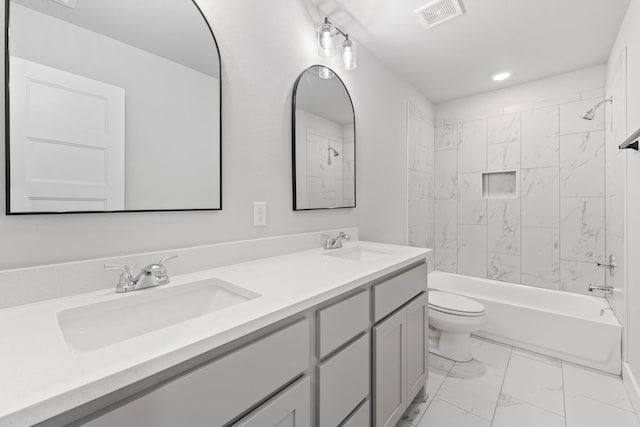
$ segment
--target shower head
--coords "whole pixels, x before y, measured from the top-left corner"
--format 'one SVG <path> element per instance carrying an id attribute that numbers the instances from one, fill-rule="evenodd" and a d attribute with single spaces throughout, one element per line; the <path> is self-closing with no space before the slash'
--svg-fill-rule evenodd
<path id="1" fill-rule="evenodd" d="M 332 165 L 332 154 L 334 158 L 335 157 L 339 156 L 340 153 L 332 147 L 330 146 L 328 146 L 328 165 Z"/>
<path id="2" fill-rule="evenodd" d="M 582 118 L 586 120 L 593 120 L 595 117 L 596 107 L 593 107 L 583 115 Z"/>
<path id="3" fill-rule="evenodd" d="M 613 103 L 613 99 L 614 98 L 610 97 L 603 100 L 598 103 L 593 107 L 586 112 L 582 117 L 582 119 L 589 120 L 594 120 L 597 109 L 605 102 Z"/>

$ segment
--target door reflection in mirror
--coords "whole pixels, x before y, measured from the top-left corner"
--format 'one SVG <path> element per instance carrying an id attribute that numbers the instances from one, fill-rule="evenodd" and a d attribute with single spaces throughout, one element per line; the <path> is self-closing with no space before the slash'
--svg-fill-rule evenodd
<path id="1" fill-rule="evenodd" d="M 72 8 L 47 0 L 10 0 L 8 21 L 9 37 L 8 51 L 9 71 L 7 94 L 9 101 L 7 143 L 10 175 L 7 185 L 9 214 L 38 213 L 173 210 L 212 210 L 221 208 L 220 161 L 221 138 L 220 107 L 220 62 L 218 49 L 210 27 L 196 4 L 190 0 L 167 0 L 151 4 L 144 0 L 100 0 L 80 1 Z"/>

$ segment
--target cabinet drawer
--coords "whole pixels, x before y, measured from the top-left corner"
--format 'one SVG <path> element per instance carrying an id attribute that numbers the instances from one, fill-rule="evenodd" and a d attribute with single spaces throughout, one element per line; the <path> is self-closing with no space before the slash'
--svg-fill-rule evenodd
<path id="1" fill-rule="evenodd" d="M 358 294 L 324 309 L 318 311 L 319 345 L 319 356 L 321 359 L 366 329 L 369 324 L 369 292 L 365 291 Z"/>
<path id="2" fill-rule="evenodd" d="M 310 358 L 309 343 L 309 320 L 303 320 L 265 337 L 179 377 L 142 396 L 123 405 L 87 423 L 91 427 L 108 427 L 112 426 L 127 427 L 171 427 L 184 425 L 186 416 L 190 427 L 224 425 L 276 391 L 308 368 Z"/>
<path id="3" fill-rule="evenodd" d="M 371 427 L 370 418 L 370 403 L 368 399 L 357 410 L 341 427 Z"/>
<path id="4" fill-rule="evenodd" d="M 319 411 L 320 427 L 334 427 L 340 424 L 357 406 L 364 399 L 368 396 L 370 373 L 369 364 L 370 342 L 368 333 L 328 360 L 319 367 Z"/>
<path id="5" fill-rule="evenodd" d="M 417 295 L 427 290 L 427 264 L 422 264 L 416 267 L 373 287 L 374 297 L 374 317 L 376 322 L 388 315 Z"/>
<path id="6" fill-rule="evenodd" d="M 234 425 L 235 427 L 311 427 L 311 383 L 309 377 L 305 377 L 261 406 L 250 414 Z"/>

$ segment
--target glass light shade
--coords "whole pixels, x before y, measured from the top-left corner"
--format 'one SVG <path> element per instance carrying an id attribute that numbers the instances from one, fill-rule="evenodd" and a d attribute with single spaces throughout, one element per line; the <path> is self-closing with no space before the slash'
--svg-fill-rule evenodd
<path id="1" fill-rule="evenodd" d="M 318 76 L 322 79 L 330 79 L 334 77 L 336 75 L 328 68 L 320 66 L 318 70 Z"/>
<path id="2" fill-rule="evenodd" d="M 511 77 L 512 73 L 509 71 L 505 71 L 503 72 L 499 72 L 492 75 L 492 79 L 495 81 L 503 81 Z"/>
<path id="3" fill-rule="evenodd" d="M 334 52 L 334 44 L 335 30 L 332 24 L 328 22 L 324 22 L 318 29 L 318 42 L 319 46 L 318 51 L 319 55 L 324 56 L 332 56 Z"/>
<path id="4" fill-rule="evenodd" d="M 342 48 L 342 57 L 344 66 L 346 70 L 352 70 L 357 67 L 356 48 L 356 44 L 348 38 L 344 42 Z"/>

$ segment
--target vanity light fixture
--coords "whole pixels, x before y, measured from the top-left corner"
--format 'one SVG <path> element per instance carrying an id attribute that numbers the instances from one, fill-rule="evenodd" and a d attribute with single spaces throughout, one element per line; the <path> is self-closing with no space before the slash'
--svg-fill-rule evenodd
<path id="1" fill-rule="evenodd" d="M 333 71 L 326 67 L 320 66 L 318 69 L 318 75 L 321 79 L 325 79 L 325 80 L 333 78 L 335 74 Z"/>
<path id="2" fill-rule="evenodd" d="M 343 36 L 345 40 L 343 41 L 341 50 L 342 56 L 342 60 L 345 70 L 352 70 L 357 67 L 356 52 L 356 45 L 354 41 L 350 39 L 349 35 L 336 26 L 325 16 L 324 22 L 318 27 L 318 43 L 319 47 L 318 52 L 320 56 L 328 57 L 333 55 L 335 53 L 334 44 L 336 35 L 339 34 Z M 321 76 L 323 78 L 331 78 Z"/>
<path id="3" fill-rule="evenodd" d="M 343 41 L 343 53 L 342 51 L 343 58 L 343 62 L 345 69 L 349 71 L 354 69 L 357 67 L 356 56 L 356 46 L 352 39 L 351 41 L 347 33 L 344 43 Z"/>
<path id="4" fill-rule="evenodd" d="M 319 46 L 318 55 L 328 57 L 333 55 L 334 51 L 334 38 L 336 34 L 336 28 L 326 17 L 325 20 L 318 28 L 318 42 Z"/>
<path id="5" fill-rule="evenodd" d="M 499 72 L 492 75 L 492 79 L 497 82 L 506 80 L 511 77 L 512 73 L 509 71 L 501 71 L 503 72 Z"/>

